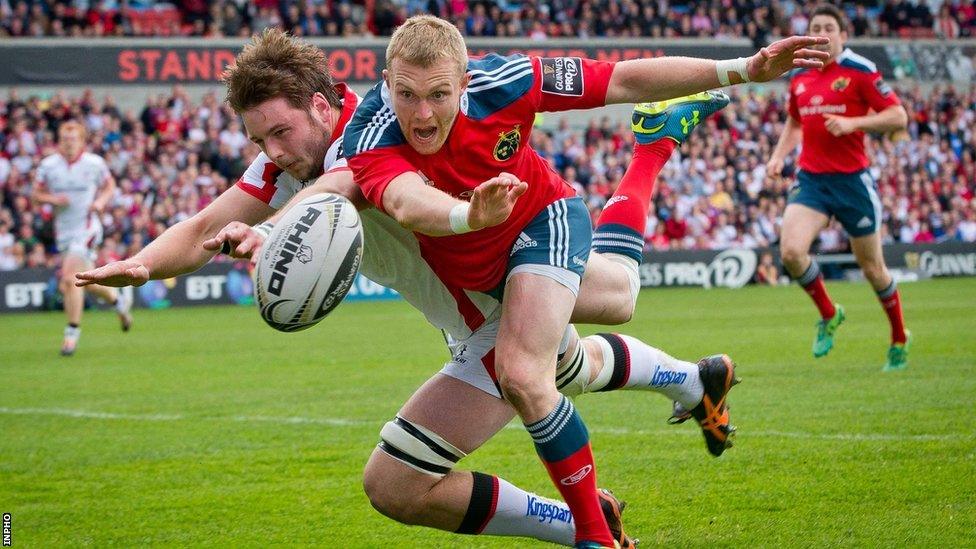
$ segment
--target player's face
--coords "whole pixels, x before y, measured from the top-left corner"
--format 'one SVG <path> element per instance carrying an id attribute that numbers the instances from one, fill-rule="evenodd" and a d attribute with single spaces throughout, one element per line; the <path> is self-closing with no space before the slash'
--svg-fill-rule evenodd
<path id="1" fill-rule="evenodd" d="M 241 113 L 247 134 L 275 164 L 293 177 L 302 181 L 314 179 L 321 174 L 333 127 L 333 111 L 321 94 L 314 94 L 308 111 L 293 107 L 285 98 L 279 97 L 271 99 Z"/>
<path id="2" fill-rule="evenodd" d="M 837 20 L 833 17 L 829 15 L 816 15 L 810 22 L 808 32 L 809 36 L 822 37 L 826 37 L 830 40 L 829 44 L 812 46 L 812 48 L 828 52 L 832 61 L 843 51 L 844 45 L 847 39 L 847 33 L 840 30 L 840 26 Z"/>
<path id="3" fill-rule="evenodd" d="M 457 63 L 445 58 L 432 66 L 424 68 L 404 62 L 395 58 L 389 70 L 384 70 L 384 78 L 392 96 L 393 108 L 407 142 L 420 154 L 432 154 L 437 152 L 446 142 L 459 110 L 460 98 L 466 87 L 468 78 L 466 74 L 459 74 Z"/>
<path id="4" fill-rule="evenodd" d="M 83 150 L 85 144 L 83 136 L 80 131 L 68 129 L 59 133 L 58 148 L 63 157 L 70 160 L 77 158 Z"/>

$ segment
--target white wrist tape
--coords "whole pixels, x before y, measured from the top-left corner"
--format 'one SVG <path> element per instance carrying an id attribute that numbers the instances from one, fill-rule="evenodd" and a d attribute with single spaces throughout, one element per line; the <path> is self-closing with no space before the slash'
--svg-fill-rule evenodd
<path id="1" fill-rule="evenodd" d="M 732 85 L 730 77 L 730 73 L 738 75 L 742 82 L 750 82 L 747 66 L 748 58 L 737 58 L 735 59 L 721 60 L 716 62 L 716 69 L 719 81 L 722 87 Z"/>
<path id="2" fill-rule="evenodd" d="M 470 208 L 470 203 L 464 202 L 453 207 L 449 215 L 449 221 L 452 231 L 456 234 L 464 234 L 472 231 L 472 229 L 468 223 L 468 216 Z"/>
<path id="3" fill-rule="evenodd" d="M 274 226 L 272 223 L 266 221 L 256 225 L 252 226 L 252 230 L 253 230 L 259 233 L 266 239 L 269 235 Z"/>

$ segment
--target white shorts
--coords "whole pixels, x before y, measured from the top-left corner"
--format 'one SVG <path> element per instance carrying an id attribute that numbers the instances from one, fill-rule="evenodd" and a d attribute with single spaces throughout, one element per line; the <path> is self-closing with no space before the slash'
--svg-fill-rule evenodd
<path id="1" fill-rule="evenodd" d="M 494 320 L 487 323 L 477 330 L 469 337 L 463 340 L 453 340 L 449 338 L 448 344 L 453 358 L 443 366 L 440 373 L 455 378 L 479 389 L 497 398 L 503 398 L 498 384 L 495 369 L 495 348 L 500 320 Z M 564 333 L 563 342 L 560 346 L 560 352 L 564 352 L 570 338 L 575 331 L 572 325 L 568 325 Z"/>
<path id="2" fill-rule="evenodd" d="M 101 243 L 103 236 L 102 224 L 93 219 L 86 227 L 80 230 L 64 234 L 57 234 L 57 250 L 62 256 L 75 255 L 81 257 L 90 262 L 94 262 L 97 256 L 97 247 Z"/>

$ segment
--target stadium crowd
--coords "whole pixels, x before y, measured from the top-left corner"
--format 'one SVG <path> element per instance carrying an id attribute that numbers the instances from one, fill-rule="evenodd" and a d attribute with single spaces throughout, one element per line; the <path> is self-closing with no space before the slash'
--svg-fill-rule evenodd
<path id="1" fill-rule="evenodd" d="M 111 96 L 97 98 L 90 91 L 79 96 L 23 97 L 13 90 L 0 104 L 0 271 L 55 264 L 51 207 L 33 205 L 28 197 L 39 160 L 54 151 L 55 128 L 64 120 L 82 120 L 90 132 L 90 150 L 104 156 L 117 182 L 116 195 L 101 216 L 106 236 L 99 253 L 98 264 L 131 255 L 171 225 L 196 213 L 237 180 L 259 149 L 247 139 L 238 118 L 212 93 L 195 104 L 178 85 L 168 94 L 149 97 L 141 112 L 119 110 Z M 790 182 L 766 178 L 765 165 L 785 117 L 782 91 L 763 96 L 758 90 L 746 90 L 680 148 L 662 172 L 646 235 L 646 249 L 720 249 L 730 247 L 765 247 L 776 243 Z M 899 91 L 911 115 L 909 135 L 869 139 L 869 148 L 884 210 L 883 238 L 885 242 L 976 241 L 976 85 L 966 91 L 938 85 L 925 94 L 920 87 Z M 628 121 L 594 117 L 584 129 L 571 127 L 567 118 L 552 114 L 553 120 L 532 134 L 533 146 L 553 164 L 586 200 L 594 215 L 600 210 L 624 172 L 630 158 L 633 138 Z M 848 244 L 840 227 L 833 225 L 820 234 L 820 251 L 843 251 Z"/>
<path id="2" fill-rule="evenodd" d="M 758 45 L 774 37 L 805 32 L 815 0 L 484 0 L 476 1 L 454 0 L 257 0 L 249 3 L 239 0 L 177 0 L 173 3 L 148 0 L 0 0 L 0 36 L 193 36 L 216 37 L 248 36 L 268 26 L 279 26 L 299 36 L 388 36 L 406 17 L 419 13 L 432 13 L 453 21 L 468 36 L 515 36 L 541 40 L 552 37 L 749 37 Z M 842 3 L 851 21 L 853 36 L 881 36 L 958 38 L 976 36 L 976 7 L 973 0 L 873 0 L 860 0 Z"/>

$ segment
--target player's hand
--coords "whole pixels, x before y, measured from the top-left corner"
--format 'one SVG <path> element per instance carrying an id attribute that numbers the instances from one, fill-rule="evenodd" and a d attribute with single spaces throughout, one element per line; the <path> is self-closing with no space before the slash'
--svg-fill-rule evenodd
<path id="1" fill-rule="evenodd" d="M 149 269 L 138 260 L 128 259 L 110 263 L 102 267 L 87 271 L 76 273 L 75 286 L 81 287 L 96 284 L 113 287 L 140 286 L 146 283 L 150 277 Z"/>
<path id="2" fill-rule="evenodd" d="M 52 205 L 60 207 L 68 206 L 70 202 L 69 196 L 62 194 L 55 194 L 51 196 L 49 201 Z"/>
<path id="3" fill-rule="evenodd" d="M 527 183 L 508 173 L 502 172 L 496 177 L 492 178 L 475 188 L 470 203 L 470 208 L 468 216 L 468 224 L 473 230 L 477 230 L 498 225 L 504 222 L 510 215 L 518 198 L 527 190 Z"/>
<path id="4" fill-rule="evenodd" d="M 233 258 L 253 260 L 259 256 L 260 249 L 264 242 L 265 236 L 248 225 L 235 221 L 230 223 L 220 230 L 216 236 L 203 242 L 203 246 L 206 250 L 223 252 Z"/>
<path id="5" fill-rule="evenodd" d="M 818 49 L 813 49 L 812 46 L 825 45 L 829 43 L 829 39 L 825 37 L 795 36 L 779 40 L 763 48 L 747 60 L 747 68 L 749 79 L 754 82 L 764 82 L 772 80 L 795 68 L 805 68 L 818 69 L 823 67 L 825 61 L 829 59 L 829 53 Z"/>
<path id="6" fill-rule="evenodd" d="M 774 179 L 778 179 L 782 177 L 782 173 L 784 166 L 784 158 L 773 157 L 766 163 L 766 172 L 767 176 Z"/>
<path id="7" fill-rule="evenodd" d="M 856 126 L 852 118 L 841 116 L 834 114 L 824 114 L 825 123 L 825 127 L 832 135 L 837 137 L 849 134 L 857 130 Z"/>

